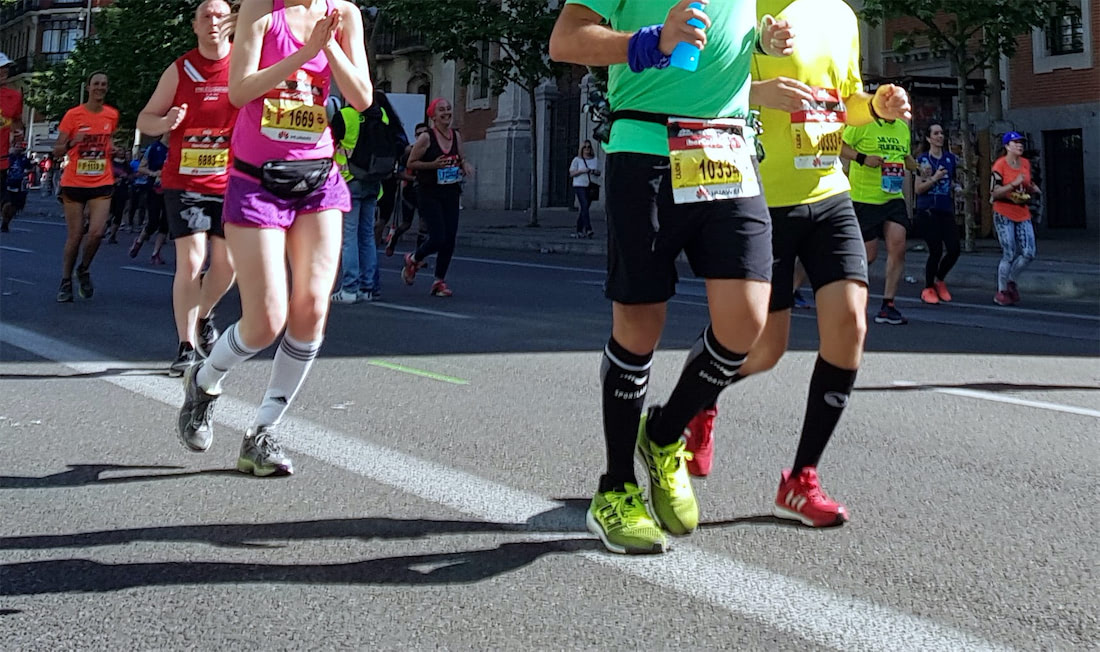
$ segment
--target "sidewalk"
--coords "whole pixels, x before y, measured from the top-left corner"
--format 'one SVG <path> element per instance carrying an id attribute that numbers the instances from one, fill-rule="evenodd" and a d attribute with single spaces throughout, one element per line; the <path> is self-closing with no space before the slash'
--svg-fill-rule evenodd
<path id="1" fill-rule="evenodd" d="M 577 212 L 560 208 L 542 208 L 539 213 L 540 227 L 528 227 L 529 215 L 524 211 L 490 210 L 463 210 L 458 237 L 458 248 L 477 247 L 556 254 L 590 255 L 600 259 L 592 265 L 603 266 L 606 253 L 606 221 L 603 211 L 592 211 L 592 221 L 596 236 L 592 239 L 575 239 L 570 236 L 574 233 Z M 1020 291 L 1070 298 L 1100 300 L 1100 239 L 1094 234 L 1077 231 L 1069 231 L 1052 237 L 1039 236 L 1038 257 L 1020 279 Z M 982 239 L 977 242 L 977 252 L 963 254 L 948 278 L 952 286 L 989 289 L 991 295 L 995 291 L 996 271 L 1001 252 L 996 239 Z M 46 217 L 61 221 L 61 208 L 55 199 L 42 197 L 37 190 L 32 190 L 23 217 L 41 219 Z M 910 239 L 905 275 L 914 279 L 913 295 L 918 295 L 926 256 L 922 240 Z M 882 275 L 883 263 L 877 262 L 872 269 L 872 274 Z M 412 244 L 411 235 L 407 234 L 403 246 Z"/>
<path id="2" fill-rule="evenodd" d="M 606 255 L 606 221 L 603 212 L 592 212 L 592 222 L 597 235 L 592 239 L 573 239 L 577 212 L 560 208 L 544 208 L 539 211 L 540 227 L 528 227 L 529 215 L 524 211 L 488 210 L 463 210 L 458 237 L 459 247 L 472 246 L 557 254 Z M 1038 256 L 1020 280 L 1020 291 L 1071 298 L 1100 300 L 1100 237 L 1079 231 L 1068 231 L 1053 238 L 1040 236 L 1038 244 Z M 996 239 L 980 239 L 975 252 L 963 254 L 948 278 L 951 286 L 988 288 L 991 294 L 995 291 L 997 268 L 1002 253 Z M 905 272 L 919 287 L 912 292 L 917 294 L 924 277 L 924 264 L 927 258 L 924 242 L 913 237 L 909 242 Z M 882 261 L 872 267 L 872 274 L 882 274 Z"/>

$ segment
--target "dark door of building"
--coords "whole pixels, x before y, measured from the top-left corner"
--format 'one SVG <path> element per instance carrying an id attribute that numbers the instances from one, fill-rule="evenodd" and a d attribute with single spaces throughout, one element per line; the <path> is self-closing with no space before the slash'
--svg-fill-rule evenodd
<path id="1" fill-rule="evenodd" d="M 577 153 L 580 135 L 580 112 L 581 106 L 579 85 L 575 83 L 559 85 L 559 94 L 550 107 L 548 114 L 550 124 L 549 167 L 545 175 L 549 185 L 547 195 L 548 205 L 554 207 L 568 207 L 573 205 L 574 199 L 572 180 L 568 173 L 570 164 Z"/>
<path id="2" fill-rule="evenodd" d="M 1045 158 L 1043 191 L 1046 195 L 1046 210 L 1049 228 L 1086 228 L 1085 204 L 1084 163 L 1082 129 L 1043 131 L 1044 145 L 1043 158 Z"/>

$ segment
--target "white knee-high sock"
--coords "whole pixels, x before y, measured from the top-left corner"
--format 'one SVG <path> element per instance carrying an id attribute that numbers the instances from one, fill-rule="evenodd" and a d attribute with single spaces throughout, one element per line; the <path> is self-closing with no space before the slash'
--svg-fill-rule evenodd
<path id="1" fill-rule="evenodd" d="M 199 370 L 196 379 L 197 383 L 204 391 L 215 394 L 221 392 L 221 383 L 230 370 L 237 365 L 246 361 L 258 353 L 260 349 L 251 349 L 244 345 L 239 335 L 238 324 L 235 323 L 222 333 L 216 342 L 209 357 Z"/>
<path id="2" fill-rule="evenodd" d="M 307 374 L 320 349 L 322 339 L 310 342 L 300 342 L 285 333 L 274 358 L 269 386 L 259 409 L 254 425 L 255 427 L 273 425 L 279 422 L 302 385 Z"/>

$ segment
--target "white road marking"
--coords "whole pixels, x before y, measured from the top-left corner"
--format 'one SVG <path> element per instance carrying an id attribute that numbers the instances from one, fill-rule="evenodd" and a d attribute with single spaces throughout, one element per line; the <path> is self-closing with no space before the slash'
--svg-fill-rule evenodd
<path id="1" fill-rule="evenodd" d="M 378 302 L 370 302 L 369 306 L 385 309 L 436 316 L 458 319 L 472 319 L 472 316 L 464 314 L 403 305 L 390 303 L 380 301 Z"/>
<path id="2" fill-rule="evenodd" d="M 923 390 L 950 395 L 1035 408 L 1085 416 L 1100 418 L 1100 410 L 1093 409 L 1048 402 L 1023 399 L 991 392 L 951 387 L 944 387 L 931 384 L 918 383 L 911 381 L 900 381 L 893 381 L 893 385 L 900 387 L 915 387 Z"/>
<path id="3" fill-rule="evenodd" d="M 33 231 L 29 229 L 25 229 L 16 227 L 11 227 L 10 231 L 14 232 L 27 233 L 33 233 Z"/>
<path id="4" fill-rule="evenodd" d="M 144 273 L 165 276 L 174 278 L 175 274 L 174 271 L 160 270 L 153 269 L 134 266 L 124 266 L 120 269 L 124 270 Z"/>
<path id="5" fill-rule="evenodd" d="M 33 286 L 35 283 L 12 277 L 8 277 L 5 279 L 11 282 L 20 284 Z"/>
<path id="6" fill-rule="evenodd" d="M 837 594 L 811 584 L 677 542 L 675 549 L 664 556 L 627 557 L 592 551 L 579 553 L 583 558 L 669 590 L 680 592 L 818 645 L 843 650 L 1003 650 L 973 635 L 854 597 Z M 294 450 L 413 495 L 489 522 L 523 524 L 538 516 L 563 507 L 561 503 L 321 427 L 303 418 L 286 418 L 285 443 Z M 128 365 L 119 361 L 103 360 L 103 356 L 21 328 L 0 324 L 0 340 L 85 374 Z M 181 403 L 181 382 L 163 377 L 122 375 L 99 378 L 133 393 L 175 407 Z M 239 431 L 250 425 L 256 407 L 228 396 L 218 401 L 217 421 Z M 164 424 L 166 441 L 175 421 Z M 70 362 L 74 360 L 96 360 L 100 362 Z"/>
<path id="7" fill-rule="evenodd" d="M 3 245 L 0 245 L 0 250 L 22 253 L 26 253 L 31 254 L 36 253 L 32 250 L 22 248 Z"/>

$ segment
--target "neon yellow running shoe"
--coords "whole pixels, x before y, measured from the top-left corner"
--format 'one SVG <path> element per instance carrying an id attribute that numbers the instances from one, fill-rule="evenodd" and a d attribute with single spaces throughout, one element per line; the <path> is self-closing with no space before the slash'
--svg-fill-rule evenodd
<path id="1" fill-rule="evenodd" d="M 639 422 L 637 449 L 640 459 L 649 471 L 651 500 L 654 514 L 659 522 L 673 535 L 685 535 L 691 533 L 698 526 L 698 507 L 687 468 L 686 462 L 692 459 L 692 453 L 687 450 L 683 437 L 671 445 L 660 447 L 649 440 L 646 430 L 647 419 L 652 413 L 652 407 L 650 414 L 643 414 Z"/>
<path id="2" fill-rule="evenodd" d="M 597 535 L 608 551 L 620 554 L 656 554 L 665 552 L 667 548 L 667 540 L 660 527 L 647 510 L 642 490 L 634 484 L 628 483 L 624 486 L 624 491 L 609 491 L 595 494 L 586 516 L 587 529 Z"/>

